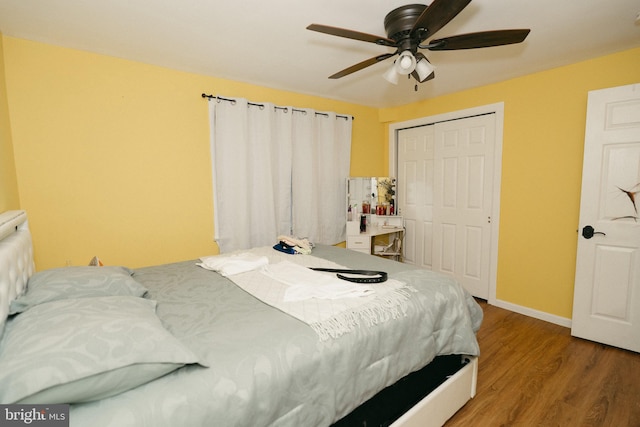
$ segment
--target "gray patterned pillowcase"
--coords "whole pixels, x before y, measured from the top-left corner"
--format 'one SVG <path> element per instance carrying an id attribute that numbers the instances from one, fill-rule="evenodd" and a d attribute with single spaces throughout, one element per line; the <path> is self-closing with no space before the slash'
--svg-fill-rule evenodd
<path id="1" fill-rule="evenodd" d="M 131 277 L 132 273 L 129 269 L 120 266 L 92 267 L 67 267 L 45 270 L 34 274 L 27 283 L 27 292 L 12 302 L 9 311 L 10 315 L 22 312 L 36 305 L 52 301 L 69 298 L 81 298 L 105 296 L 134 296 L 141 297 L 146 294 L 147 289 Z"/>
<path id="2" fill-rule="evenodd" d="M 86 402 L 111 396 L 146 383 L 188 364 L 198 363 L 198 358 L 162 326 L 160 319 L 155 314 L 156 301 L 135 297 L 111 296 L 105 297 L 58 300 L 36 306 L 10 319 L 7 323 L 5 333 L 0 345 L 0 403 L 41 403 L 45 404 Z"/>

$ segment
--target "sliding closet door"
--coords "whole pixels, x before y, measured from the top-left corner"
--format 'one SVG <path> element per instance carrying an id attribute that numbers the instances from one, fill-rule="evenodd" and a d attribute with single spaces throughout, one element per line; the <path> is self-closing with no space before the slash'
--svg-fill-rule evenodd
<path id="1" fill-rule="evenodd" d="M 434 257 L 433 270 L 454 276 L 471 294 L 477 297 L 488 299 L 489 293 L 489 275 L 491 240 L 491 224 L 495 122 L 493 114 L 435 124 L 434 193 L 433 222 L 433 247 Z"/>
<path id="2" fill-rule="evenodd" d="M 433 201 L 433 167 L 434 159 L 435 125 L 428 125 L 414 128 L 402 129 L 398 134 L 398 193 L 397 200 L 401 202 L 399 214 L 403 216 L 406 229 L 405 235 L 403 260 L 407 263 L 415 264 L 431 270 L 433 264 L 432 255 Z"/>
<path id="3" fill-rule="evenodd" d="M 398 131 L 398 194 L 400 213 L 406 221 L 405 261 L 455 277 L 473 295 L 488 300 L 490 285 L 491 243 L 495 136 L 495 114 L 487 114 L 479 116 L 447 121 Z"/>

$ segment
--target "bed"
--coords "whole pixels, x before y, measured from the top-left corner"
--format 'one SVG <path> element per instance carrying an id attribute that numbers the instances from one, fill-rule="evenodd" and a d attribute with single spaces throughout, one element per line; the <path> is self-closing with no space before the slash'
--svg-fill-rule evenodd
<path id="1" fill-rule="evenodd" d="M 198 265 L 206 258 L 132 270 L 121 266 L 61 268 L 35 272 L 28 222 L 24 211 L 9 211 L 0 215 L 0 404 L 69 403 L 71 426 L 331 426 L 359 425 L 440 426 L 475 394 L 479 348 L 475 336 L 482 319 L 482 310 L 471 296 L 452 279 L 411 266 L 333 246 L 316 246 L 310 255 L 287 255 L 269 248 L 256 248 L 256 256 L 266 254 L 270 266 L 283 259 L 307 267 L 339 265 L 346 268 L 385 271 L 390 280 L 375 285 L 374 299 L 384 294 L 388 305 L 383 309 L 350 310 L 359 314 L 335 328 L 336 315 L 311 322 L 251 291 L 252 280 L 244 283 L 234 278 L 239 276 L 264 277 L 257 271 L 227 277 Z M 332 300 L 329 304 L 340 312 L 342 300 Z M 298 307 L 297 300 L 287 304 Z"/>

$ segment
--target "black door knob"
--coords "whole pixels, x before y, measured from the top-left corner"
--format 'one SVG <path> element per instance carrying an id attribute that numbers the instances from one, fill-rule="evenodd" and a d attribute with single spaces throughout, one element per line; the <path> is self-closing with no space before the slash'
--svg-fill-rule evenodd
<path id="1" fill-rule="evenodd" d="M 598 232 L 590 225 L 586 225 L 582 230 L 582 236 L 587 239 L 591 239 L 595 234 L 600 234 L 605 236 L 607 235 L 603 232 Z"/>

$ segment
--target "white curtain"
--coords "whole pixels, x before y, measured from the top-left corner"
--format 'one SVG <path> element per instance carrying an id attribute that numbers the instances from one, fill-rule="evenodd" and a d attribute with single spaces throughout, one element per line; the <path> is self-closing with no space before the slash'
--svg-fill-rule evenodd
<path id="1" fill-rule="evenodd" d="M 305 110 L 301 112 L 294 112 L 293 129 L 293 179 L 292 184 L 293 206 L 293 229 L 296 236 L 307 236 L 315 243 L 334 244 L 345 240 L 346 216 L 346 194 L 345 183 L 349 174 L 350 162 L 352 119 L 343 116 L 337 117 L 335 113 L 317 113 L 312 110 Z"/>
<path id="2" fill-rule="evenodd" d="M 283 234 L 309 238 L 313 243 L 334 244 L 345 239 L 345 181 L 349 174 L 352 118 L 329 113 L 279 107 L 266 103 L 255 105 L 244 99 L 221 100 L 214 98 L 209 101 L 210 118 L 215 237 L 221 252 L 275 244 L 278 235 Z"/>

